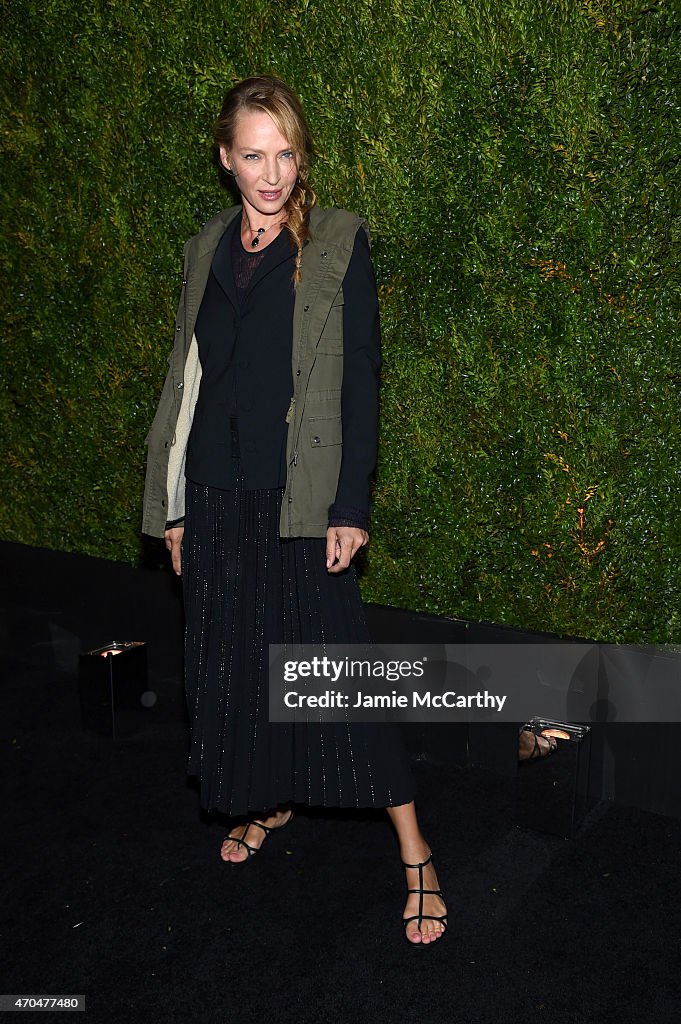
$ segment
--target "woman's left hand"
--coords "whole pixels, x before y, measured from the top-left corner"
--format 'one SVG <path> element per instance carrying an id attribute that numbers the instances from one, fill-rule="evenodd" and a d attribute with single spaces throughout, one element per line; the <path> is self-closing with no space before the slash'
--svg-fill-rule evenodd
<path id="1" fill-rule="evenodd" d="M 326 567 L 329 572 L 338 573 L 348 568 L 352 559 L 358 550 L 369 542 L 369 536 L 366 530 L 355 527 L 340 526 L 327 528 L 326 543 Z"/>

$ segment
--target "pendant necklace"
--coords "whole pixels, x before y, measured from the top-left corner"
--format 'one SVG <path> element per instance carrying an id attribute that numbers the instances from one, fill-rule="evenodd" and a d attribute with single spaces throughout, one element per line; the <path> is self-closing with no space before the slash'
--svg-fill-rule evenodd
<path id="1" fill-rule="evenodd" d="M 255 231 L 255 236 L 250 243 L 251 248 L 257 248 L 259 244 L 261 236 L 272 229 L 274 227 L 281 226 L 282 221 L 277 224 L 270 225 L 270 227 L 266 228 L 261 227 L 257 229 L 251 229 L 247 219 L 245 222 L 248 228 L 249 232 L 253 233 Z"/>

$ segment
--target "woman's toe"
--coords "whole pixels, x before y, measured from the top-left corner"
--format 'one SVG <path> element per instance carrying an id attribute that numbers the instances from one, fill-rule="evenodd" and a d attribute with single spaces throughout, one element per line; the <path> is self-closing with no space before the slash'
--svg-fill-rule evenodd
<path id="1" fill-rule="evenodd" d="M 228 838 L 223 844 L 221 852 L 222 859 L 227 862 L 232 862 L 241 859 L 239 853 L 240 848 L 238 843 L 233 839 Z"/>

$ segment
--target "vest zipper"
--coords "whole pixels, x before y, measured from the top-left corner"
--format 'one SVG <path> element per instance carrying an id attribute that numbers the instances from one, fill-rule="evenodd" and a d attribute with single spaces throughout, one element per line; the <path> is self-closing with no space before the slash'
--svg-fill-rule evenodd
<path id="1" fill-rule="evenodd" d="M 184 374 L 187 355 L 186 335 L 187 313 L 187 281 L 188 279 L 185 273 L 182 283 L 183 313 L 183 342 L 182 365 L 182 385 L 184 382 Z M 176 412 L 175 425 L 179 416 L 179 408 L 177 402 L 177 386 L 173 390 L 173 395 Z M 171 440 L 171 446 L 176 443 L 176 425 Z"/>
<path id="2" fill-rule="evenodd" d="M 183 315 L 183 340 L 184 352 L 183 354 L 186 360 L 187 348 L 187 344 L 186 340 L 187 336 L 187 304 L 188 278 L 186 275 L 183 282 L 184 290 Z"/>

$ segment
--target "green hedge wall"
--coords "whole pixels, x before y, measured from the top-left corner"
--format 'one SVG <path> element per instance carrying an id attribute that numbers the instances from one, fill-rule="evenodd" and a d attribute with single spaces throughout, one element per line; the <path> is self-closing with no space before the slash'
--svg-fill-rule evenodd
<path id="1" fill-rule="evenodd" d="M 183 241 L 226 202 L 209 159 L 211 123 L 227 86 L 249 73 L 272 70 L 294 84 L 305 102 L 317 144 L 316 183 L 321 202 L 361 211 L 372 223 L 384 336 L 381 445 L 371 547 L 362 586 L 367 599 L 433 612 L 605 639 L 664 642 L 679 639 L 680 519 L 679 194 L 681 16 L 678 4 L 638 0 L 473 0 L 356 0 L 347 6 L 331 0 L 209 2 L 16 0 L 2 5 L 2 324 L 0 422 L 7 450 L 0 474 L 4 539 L 137 561 L 145 436 L 164 375 L 180 278 Z"/>

